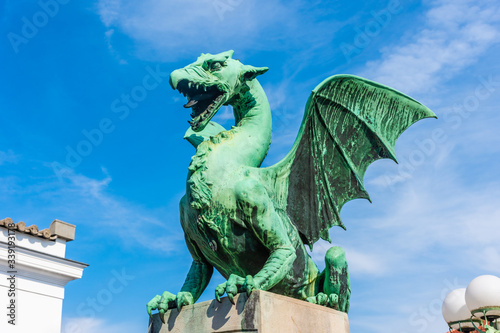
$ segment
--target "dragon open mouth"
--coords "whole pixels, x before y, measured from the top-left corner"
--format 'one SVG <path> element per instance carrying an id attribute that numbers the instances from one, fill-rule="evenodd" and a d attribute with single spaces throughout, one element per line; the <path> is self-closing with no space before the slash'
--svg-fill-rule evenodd
<path id="1" fill-rule="evenodd" d="M 216 85 L 209 86 L 183 79 L 177 84 L 177 90 L 184 95 L 189 101 L 183 106 L 186 108 L 192 108 L 191 121 L 188 121 L 194 131 L 197 131 L 204 128 L 205 126 L 215 114 L 223 103 L 225 93 L 219 89 Z"/>

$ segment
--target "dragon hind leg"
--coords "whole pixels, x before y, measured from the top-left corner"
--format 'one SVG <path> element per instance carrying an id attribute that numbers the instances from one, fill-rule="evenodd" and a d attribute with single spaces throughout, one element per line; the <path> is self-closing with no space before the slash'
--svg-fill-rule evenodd
<path id="1" fill-rule="evenodd" d="M 306 298 L 309 302 L 334 308 L 347 313 L 349 309 L 350 295 L 350 284 L 347 261 L 346 262 L 345 251 L 340 247 L 332 247 L 326 252 L 325 259 L 325 270 L 319 275 L 318 286 L 319 292 L 314 296 Z"/>
<path id="2" fill-rule="evenodd" d="M 338 310 L 347 313 L 349 309 L 350 293 L 351 295 L 350 282 L 347 263 L 344 249 L 340 247 L 331 247 L 327 252 L 325 256 L 325 274 L 323 288 L 323 292 L 328 295 L 334 294 L 338 296 Z"/>

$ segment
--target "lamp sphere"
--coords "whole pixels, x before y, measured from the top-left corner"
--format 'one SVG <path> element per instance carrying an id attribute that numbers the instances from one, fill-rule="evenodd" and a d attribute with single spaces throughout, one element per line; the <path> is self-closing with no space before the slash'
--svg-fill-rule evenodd
<path id="1" fill-rule="evenodd" d="M 492 319 L 500 317 L 500 278 L 492 275 L 483 275 L 478 277 L 477 277 L 470 282 L 465 293 L 465 300 L 469 311 L 479 318 L 483 318 L 484 316 L 483 311 L 486 311 L 486 316 L 490 319 Z"/>
<path id="2" fill-rule="evenodd" d="M 466 304 L 465 300 L 465 296 L 466 288 L 460 288 L 452 291 L 448 294 L 443 302 L 442 309 L 443 318 L 447 322 L 450 327 L 454 329 L 465 328 L 469 328 L 474 327 L 470 321 L 471 314 Z"/>

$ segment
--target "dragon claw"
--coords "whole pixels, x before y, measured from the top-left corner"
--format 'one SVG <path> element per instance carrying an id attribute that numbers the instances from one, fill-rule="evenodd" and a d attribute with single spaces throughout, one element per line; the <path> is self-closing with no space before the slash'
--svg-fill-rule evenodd
<path id="1" fill-rule="evenodd" d="M 165 310 L 161 309 L 159 311 L 159 316 L 163 324 L 167 323 L 165 321 L 164 315 L 165 313 Z"/>
<path id="2" fill-rule="evenodd" d="M 161 298 L 161 296 L 160 295 L 156 295 L 151 301 L 147 303 L 147 312 L 150 317 L 152 317 L 152 315 L 151 311 L 154 310 L 158 309 L 158 306 L 160 302 Z"/>
<path id="3" fill-rule="evenodd" d="M 221 303 L 220 297 L 225 293 L 227 282 L 224 282 L 224 283 L 217 286 L 215 290 L 215 297 L 219 303 L 220 301 Z"/>
<path id="4" fill-rule="evenodd" d="M 225 292 L 229 300 L 232 304 L 236 304 L 235 303 L 234 297 L 240 292 L 245 290 L 246 279 L 232 273 L 227 281 L 217 286 L 215 292 L 215 296 L 218 302 L 220 302 L 220 298 Z"/>
<path id="5" fill-rule="evenodd" d="M 234 305 L 235 303 L 234 299 L 234 295 L 232 293 L 228 292 L 227 295 L 230 302 Z"/>
<path id="6" fill-rule="evenodd" d="M 177 294 L 176 299 L 175 301 L 177 310 L 180 312 L 182 307 L 186 305 L 189 305 L 194 304 L 194 299 L 191 293 L 189 292 L 184 292 L 182 291 Z"/>
<path id="7" fill-rule="evenodd" d="M 333 293 L 328 296 L 328 300 L 327 302 L 329 307 L 333 308 L 334 309 L 338 309 L 339 301 L 338 303 L 339 298 L 337 294 L 333 294 Z"/>
<path id="8" fill-rule="evenodd" d="M 247 275 L 245 279 L 245 281 L 242 288 L 247 294 L 249 297 L 253 290 L 259 289 L 259 288 L 251 275 Z"/>
<path id="9" fill-rule="evenodd" d="M 147 311 L 149 316 L 152 317 L 152 310 L 158 310 L 159 312 L 160 318 L 164 323 L 164 315 L 167 309 L 172 308 L 172 306 L 175 301 L 175 295 L 172 294 L 167 291 L 166 291 L 161 295 L 163 296 L 157 295 L 151 300 L 151 301 L 147 303 Z"/>
<path id="10" fill-rule="evenodd" d="M 327 305 L 328 303 L 328 296 L 325 294 L 321 292 L 317 294 L 317 295 L 309 297 L 306 300 L 311 303 L 321 305 Z"/>
<path id="11" fill-rule="evenodd" d="M 328 298 L 326 294 L 322 293 L 318 293 L 317 298 L 317 303 L 320 305 L 326 305 L 328 302 Z"/>
<path id="12" fill-rule="evenodd" d="M 333 293 L 328 295 L 325 294 L 321 292 L 317 294 L 317 295 L 309 297 L 305 300 L 311 303 L 329 307 L 334 309 L 338 309 L 338 299 L 339 299 L 338 295 Z"/>

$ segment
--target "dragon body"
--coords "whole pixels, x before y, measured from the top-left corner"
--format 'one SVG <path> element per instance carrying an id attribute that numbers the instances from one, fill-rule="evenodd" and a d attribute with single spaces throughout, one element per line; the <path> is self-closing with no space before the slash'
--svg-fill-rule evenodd
<path id="1" fill-rule="evenodd" d="M 180 201 L 180 217 L 188 248 L 193 258 L 193 263 L 181 291 L 176 295 L 166 292 L 153 298 L 147 305 L 148 313 L 157 308 L 162 317 L 167 309 L 194 303 L 205 289 L 215 268 L 228 280 L 216 288 L 215 295 L 218 300 L 225 292 L 231 301 L 237 293 L 261 289 L 328 306 L 347 312 L 349 308 L 350 288 L 348 270 L 344 250 L 333 246 L 325 255 L 326 269 L 321 273 L 306 251 L 306 245 L 311 247 L 320 238 L 329 240 L 328 230 L 335 225 L 343 227 L 340 217 L 340 210 L 344 203 L 355 198 L 369 198 L 363 186 L 363 176 L 369 164 L 380 158 L 395 158 L 394 145 L 397 138 L 406 128 L 420 119 L 435 116 L 430 110 L 414 100 L 392 89 L 358 77 L 347 75 L 334 76 L 321 83 L 311 94 L 297 139 L 288 155 L 273 167 L 261 168 L 271 142 L 272 120 L 270 107 L 265 92 L 255 77 L 266 72 L 268 68 L 248 66 L 232 58 L 233 50 L 214 55 L 204 53 L 193 63 L 171 73 L 170 84 L 189 99 L 184 107 L 192 109 L 190 126 L 184 137 L 197 148 L 189 166 L 186 194 Z M 233 106 L 235 126 L 228 130 L 210 120 L 220 107 L 228 104 Z"/>

